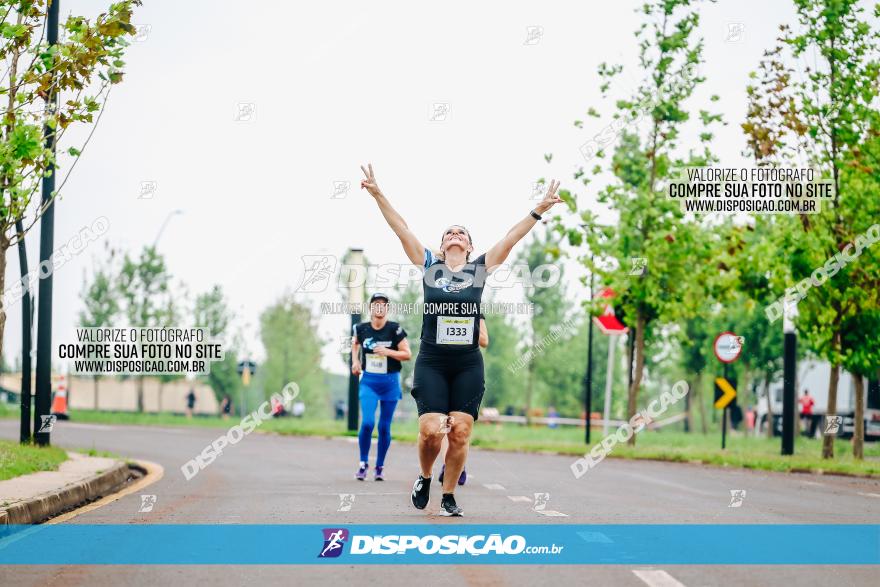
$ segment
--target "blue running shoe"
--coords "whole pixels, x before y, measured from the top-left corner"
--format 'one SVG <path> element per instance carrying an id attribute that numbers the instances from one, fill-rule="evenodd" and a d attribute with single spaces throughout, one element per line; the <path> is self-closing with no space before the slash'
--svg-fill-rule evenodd
<path id="1" fill-rule="evenodd" d="M 357 473 L 356 474 L 356 480 L 364 481 L 367 475 L 368 465 L 366 462 L 361 462 Z"/>

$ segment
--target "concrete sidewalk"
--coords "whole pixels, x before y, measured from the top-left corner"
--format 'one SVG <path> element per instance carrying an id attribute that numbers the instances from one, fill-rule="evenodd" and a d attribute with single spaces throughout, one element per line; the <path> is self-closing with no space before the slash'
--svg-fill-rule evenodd
<path id="1" fill-rule="evenodd" d="M 130 476 L 129 468 L 126 463 L 112 458 L 93 457 L 71 452 L 68 460 L 62 463 L 57 471 L 41 471 L 0 482 L 0 525 L 11 524 L 34 524 L 105 495 L 125 482 Z"/>

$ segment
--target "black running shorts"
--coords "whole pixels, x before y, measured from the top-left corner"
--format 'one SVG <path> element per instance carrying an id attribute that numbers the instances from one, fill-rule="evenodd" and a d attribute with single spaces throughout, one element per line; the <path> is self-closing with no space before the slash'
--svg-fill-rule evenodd
<path id="1" fill-rule="evenodd" d="M 485 387 L 483 355 L 478 347 L 469 352 L 450 354 L 433 352 L 423 343 L 416 359 L 412 395 L 416 401 L 419 416 L 428 413 L 448 414 L 452 412 L 470 413 L 476 422 Z"/>

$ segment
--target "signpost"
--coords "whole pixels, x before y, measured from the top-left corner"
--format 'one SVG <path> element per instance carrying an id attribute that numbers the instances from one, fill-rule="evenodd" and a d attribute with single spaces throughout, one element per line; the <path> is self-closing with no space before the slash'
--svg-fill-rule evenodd
<path id="1" fill-rule="evenodd" d="M 724 364 L 724 375 L 715 379 L 715 400 L 714 407 L 722 410 L 722 450 L 726 449 L 727 412 L 728 406 L 736 399 L 735 380 L 732 384 L 728 374 L 728 365 L 736 361 L 741 355 L 744 339 L 731 332 L 726 330 L 717 336 L 713 344 L 713 350 L 717 359 Z"/>
<path id="2" fill-rule="evenodd" d="M 628 333 L 628 328 L 618 320 L 610 301 L 615 295 L 614 291 L 606 287 L 600 294 L 601 298 L 608 300 L 602 316 L 594 317 L 594 322 L 603 333 L 610 336 L 609 340 L 608 363 L 606 374 L 606 383 L 603 416 L 603 437 L 607 437 L 609 433 L 611 401 L 611 389 L 614 360 L 614 350 L 617 342 L 614 336 Z M 587 414 L 587 426 L 589 426 L 589 414 Z"/>
<path id="3" fill-rule="evenodd" d="M 237 371 L 240 376 L 242 381 L 241 398 L 241 415 L 243 416 L 246 411 L 246 405 L 245 388 L 249 387 L 252 375 L 255 375 L 256 363 L 249 359 L 247 359 L 238 363 L 237 367 Z"/>

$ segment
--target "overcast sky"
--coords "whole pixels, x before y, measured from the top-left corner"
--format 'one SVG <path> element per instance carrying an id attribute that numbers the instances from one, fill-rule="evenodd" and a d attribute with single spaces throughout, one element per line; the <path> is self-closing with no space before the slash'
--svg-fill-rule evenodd
<path id="1" fill-rule="evenodd" d="M 360 164 L 372 161 L 380 187 L 422 240 L 434 247 L 446 225 L 462 222 L 472 231 L 477 251 L 483 252 L 529 211 L 532 184 L 539 177 L 555 177 L 578 194 L 582 206 L 594 201 L 571 177 L 583 160 L 578 148 L 611 121 L 609 105 L 599 100 L 596 66 L 604 61 L 626 65 L 615 94 L 623 98 L 638 83 L 634 32 L 640 21 L 635 2 L 445 2 L 438 4 L 337 2 L 329 3 L 185 1 L 152 0 L 138 9 L 133 21 L 149 27 L 144 38 L 129 48 L 125 81 L 114 88 L 103 119 L 56 208 L 56 247 L 102 215 L 110 221 L 107 233 L 55 273 L 54 343 L 72 341 L 84 272 L 103 254 L 103 241 L 134 253 L 153 241 L 169 212 L 183 210 L 170 220 L 158 245 L 177 281 L 185 282 L 191 297 L 219 283 L 226 292 L 255 357 L 262 356 L 257 329 L 259 312 L 303 280 L 302 255 L 342 255 L 349 246 L 363 247 L 373 263 L 406 262 L 401 248 L 366 192 L 359 189 Z M 701 5 L 701 34 L 705 39 L 705 86 L 697 100 L 714 93 L 722 98 L 716 105 L 730 123 L 711 146 L 727 166 L 742 164 L 746 77 L 775 39 L 778 24 L 792 20 L 790 1 L 724 0 Z M 346 330 L 346 316 L 322 318 L 318 332 L 326 341 L 324 367 L 342 373 L 335 342 Z M 21 350 L 20 306 L 8 309 L 4 351 L 9 361 Z M 61 13 L 96 13 L 105 2 L 64 0 Z M 312 305 L 340 299 L 334 287 L 324 295 L 298 295 Z M 7 283 L 19 274 L 17 255 L 9 251 Z M 435 103 L 449 104 L 445 120 L 429 120 Z M 345 198 L 333 198 L 334 182 L 352 182 Z M 37 231 L 27 241 L 31 263 L 38 258 Z M 584 294 L 571 271 L 569 290 L 576 298 Z M 145 182 L 155 182 L 152 197 L 141 197 Z M 604 114 L 598 119 L 584 116 L 591 105 Z M 572 124 L 577 118 L 586 121 L 582 131 Z M 555 155 L 550 166 L 543 159 L 545 152 Z"/>

